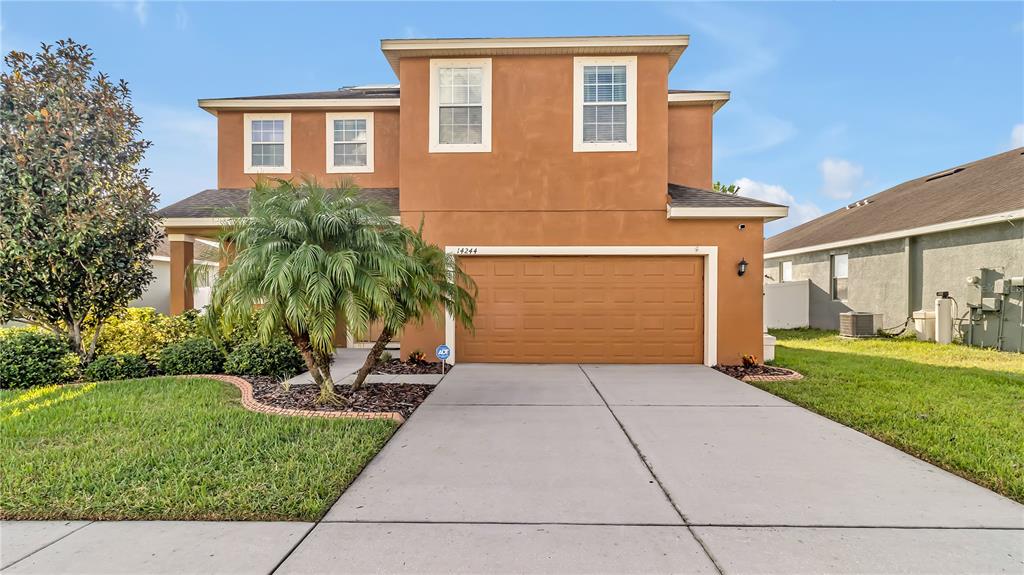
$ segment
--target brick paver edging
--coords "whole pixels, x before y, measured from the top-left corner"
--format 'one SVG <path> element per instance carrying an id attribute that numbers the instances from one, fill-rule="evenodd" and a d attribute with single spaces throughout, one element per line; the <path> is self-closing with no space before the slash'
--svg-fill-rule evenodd
<path id="1" fill-rule="evenodd" d="M 198 377 L 216 380 L 233 385 L 241 391 L 241 404 L 248 410 L 264 414 L 309 417 L 335 418 L 376 419 L 388 419 L 393 420 L 400 424 L 406 420 L 399 412 L 367 412 L 345 411 L 319 411 L 284 408 L 267 405 L 255 400 L 251 384 L 241 377 L 226 375 L 213 374 L 207 375 L 182 376 L 186 377 Z"/>
<path id="2" fill-rule="evenodd" d="M 775 369 L 783 369 L 789 373 L 782 375 L 748 375 L 741 378 L 741 380 L 747 382 L 760 381 L 764 382 L 777 381 L 791 381 L 803 379 L 803 375 L 793 370 L 786 368 L 775 367 Z"/>

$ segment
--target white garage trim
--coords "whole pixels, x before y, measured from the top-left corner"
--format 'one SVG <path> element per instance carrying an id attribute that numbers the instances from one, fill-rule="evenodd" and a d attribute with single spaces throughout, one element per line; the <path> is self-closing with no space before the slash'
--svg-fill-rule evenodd
<path id="1" fill-rule="evenodd" d="M 531 255 L 564 256 L 681 255 L 697 255 L 704 257 L 704 364 L 711 367 L 717 363 L 717 270 L 718 246 L 445 246 L 446 253 L 460 257 L 485 256 L 512 256 Z M 451 349 L 451 355 L 449 360 L 453 365 L 456 361 L 457 349 L 455 342 L 456 327 L 453 316 L 446 312 L 445 329 L 445 342 Z"/>

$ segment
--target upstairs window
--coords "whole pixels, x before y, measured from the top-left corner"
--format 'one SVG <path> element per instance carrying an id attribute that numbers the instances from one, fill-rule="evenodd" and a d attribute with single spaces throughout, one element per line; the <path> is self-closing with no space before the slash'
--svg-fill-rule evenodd
<path id="1" fill-rule="evenodd" d="M 244 173 L 290 173 L 290 114 L 244 114 L 244 134 L 245 144 L 244 153 Z"/>
<path id="2" fill-rule="evenodd" d="M 491 59 L 470 59 L 466 60 L 430 60 L 430 134 L 429 151 L 434 152 L 490 152 L 491 88 Z"/>
<path id="3" fill-rule="evenodd" d="M 636 57 L 613 57 L 587 58 L 574 58 L 574 151 L 580 152 L 597 151 L 636 151 Z"/>
<path id="4" fill-rule="evenodd" d="M 847 283 L 848 279 L 848 254 L 836 254 L 831 256 L 831 288 L 833 300 L 846 301 L 848 297 Z"/>
<path id="5" fill-rule="evenodd" d="M 327 173 L 364 173 L 373 172 L 373 112 L 362 112 L 358 113 L 326 113 L 327 153 Z"/>

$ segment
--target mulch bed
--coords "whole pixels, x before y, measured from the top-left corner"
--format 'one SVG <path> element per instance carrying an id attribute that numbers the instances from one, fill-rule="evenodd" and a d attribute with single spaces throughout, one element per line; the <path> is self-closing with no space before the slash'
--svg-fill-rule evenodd
<path id="1" fill-rule="evenodd" d="M 733 365 L 729 366 L 721 365 L 717 365 L 713 368 L 739 380 L 746 381 L 752 381 L 791 380 L 802 379 L 802 375 L 792 370 L 775 366 L 761 365 L 747 367 L 740 365 Z"/>
<path id="2" fill-rule="evenodd" d="M 372 374 L 403 375 L 436 374 L 441 374 L 441 362 L 409 361 L 404 361 L 396 358 L 384 362 L 380 362 L 371 372 Z"/>
<path id="3" fill-rule="evenodd" d="M 335 390 L 347 404 L 338 406 L 324 406 L 315 404 L 320 390 L 316 385 L 292 385 L 287 392 L 275 379 L 269 377 L 245 377 L 252 386 L 254 399 L 261 403 L 281 408 L 319 411 L 396 412 L 407 418 L 427 397 L 436 386 L 430 385 L 383 383 L 367 383 L 354 393 L 349 385 L 335 385 Z"/>

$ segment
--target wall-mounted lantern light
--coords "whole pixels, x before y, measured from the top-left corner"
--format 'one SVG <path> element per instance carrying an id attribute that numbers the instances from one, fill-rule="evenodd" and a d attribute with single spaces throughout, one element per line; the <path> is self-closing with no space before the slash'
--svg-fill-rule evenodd
<path id="1" fill-rule="evenodd" d="M 743 257 L 738 265 L 738 276 L 743 276 L 747 270 L 748 262 Z"/>

